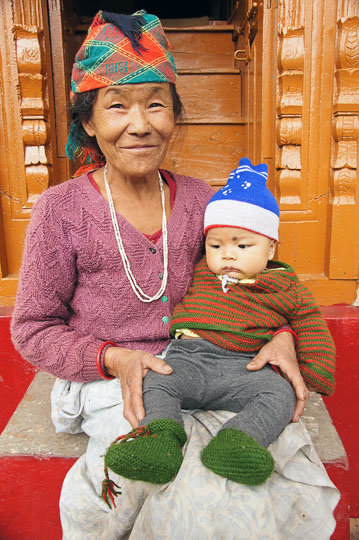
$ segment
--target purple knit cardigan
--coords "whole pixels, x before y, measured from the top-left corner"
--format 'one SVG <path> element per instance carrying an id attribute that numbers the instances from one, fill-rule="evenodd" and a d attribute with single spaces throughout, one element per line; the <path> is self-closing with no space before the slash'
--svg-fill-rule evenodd
<path id="1" fill-rule="evenodd" d="M 17 350 L 32 364 L 61 378 L 76 381 L 89 381 L 99 379 L 96 364 L 97 351 L 103 341 L 111 340 L 123 347 L 143 350 L 156 355 L 169 343 L 169 320 L 174 307 L 184 296 L 192 280 L 193 270 L 203 251 L 203 216 L 206 205 L 213 193 L 212 188 L 200 180 L 173 174 L 176 185 L 176 197 L 168 224 L 169 272 L 167 288 L 162 298 L 151 303 L 143 303 L 135 296 L 125 274 L 115 238 L 108 203 L 93 187 L 86 175 L 48 189 L 40 198 L 34 207 L 27 234 L 16 303 L 12 320 L 12 340 Z M 163 270 L 162 236 L 155 245 L 118 214 L 118 222 L 133 274 L 141 287 L 147 294 L 153 295 L 159 288 Z"/>

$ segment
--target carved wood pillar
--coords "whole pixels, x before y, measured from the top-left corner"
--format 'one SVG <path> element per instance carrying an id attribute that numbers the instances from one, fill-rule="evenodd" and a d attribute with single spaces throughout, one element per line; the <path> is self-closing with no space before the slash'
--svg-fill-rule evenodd
<path id="1" fill-rule="evenodd" d="M 290 28 L 284 26 L 280 29 L 279 36 L 280 43 L 278 84 L 279 88 L 277 110 L 277 141 L 279 149 L 277 158 L 278 178 L 280 197 L 282 208 L 300 205 L 303 198 L 302 193 L 303 185 L 301 181 L 301 158 L 303 123 L 303 87 L 304 65 L 304 28 L 298 20 L 297 25 Z"/>
<path id="2" fill-rule="evenodd" d="M 358 149 L 359 125 L 359 5 L 351 2 L 344 2 L 338 6 L 337 19 L 335 82 L 333 117 L 333 135 L 331 191 L 331 211 L 332 225 L 330 241 L 330 251 L 329 274 L 331 278 L 352 278 L 357 279 L 359 275 L 359 204 Z"/>
<path id="3" fill-rule="evenodd" d="M 358 211 L 356 197 L 358 183 L 356 158 L 357 154 L 358 121 L 357 110 L 353 103 L 358 103 L 358 80 L 355 72 L 358 59 L 355 42 L 359 24 L 352 13 L 349 20 L 343 20 L 343 11 L 359 9 L 352 1 L 313 2 L 309 0 L 278 0 L 276 18 L 277 42 L 274 46 L 277 60 L 276 111 L 276 186 L 281 209 L 281 227 L 278 257 L 292 264 L 301 278 L 306 281 L 320 304 L 351 303 L 355 300 L 358 274 Z M 353 235 L 347 235 L 352 226 Z"/>
<path id="4" fill-rule="evenodd" d="M 47 3 L 42 0 L 4 0 L 0 5 L 0 15 L 3 26 L 0 39 L 0 51 L 2 60 L 0 73 L 1 95 L 0 100 L 2 145 L 1 150 L 2 166 L 0 172 L 1 204 L 0 225 L 0 304 L 12 303 L 16 293 L 17 275 L 21 260 L 24 234 L 29 219 L 32 206 L 40 194 L 53 183 L 53 171 L 56 161 L 52 92 L 52 81 L 50 43 L 47 25 Z"/>

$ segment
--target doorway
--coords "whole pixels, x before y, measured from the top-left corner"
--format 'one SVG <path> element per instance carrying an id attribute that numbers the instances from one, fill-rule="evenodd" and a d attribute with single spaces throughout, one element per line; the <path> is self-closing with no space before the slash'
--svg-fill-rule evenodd
<path id="1" fill-rule="evenodd" d="M 172 5 L 156 1 L 127 0 L 121 3 L 121 11 L 131 13 L 142 8 L 160 17 L 171 45 L 178 72 L 177 87 L 186 111 L 177 128 L 163 167 L 177 173 L 202 178 L 216 187 L 225 183 L 229 173 L 238 164 L 238 160 L 245 148 L 245 128 L 242 109 L 242 82 L 241 71 L 234 57 L 237 46 L 234 24 L 227 24 L 227 20 L 233 13 L 233 5 L 239 4 L 229 0 L 201 0 L 197 2 L 186 1 Z M 64 10 L 60 19 L 49 1 L 49 14 L 53 24 L 52 35 L 60 26 L 63 39 L 51 43 L 58 50 L 53 50 L 53 60 L 56 124 L 59 156 L 66 161 L 65 148 L 70 119 L 63 114 L 69 96 L 71 71 L 74 57 L 86 36 L 87 30 L 100 5 L 95 0 L 76 0 L 76 2 L 64 2 Z M 118 10 L 118 1 L 106 0 L 100 3 L 102 10 Z M 73 171 L 69 165 L 69 176 Z M 62 67 L 58 61 L 61 57 Z"/>

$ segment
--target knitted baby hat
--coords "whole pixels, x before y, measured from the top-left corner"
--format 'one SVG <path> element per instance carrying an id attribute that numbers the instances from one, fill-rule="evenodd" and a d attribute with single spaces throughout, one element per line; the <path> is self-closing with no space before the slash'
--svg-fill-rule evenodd
<path id="1" fill-rule="evenodd" d="M 205 235 L 209 229 L 217 227 L 236 227 L 246 229 L 278 241 L 279 215 L 279 209 L 277 201 L 267 187 L 266 183 L 268 176 L 268 166 L 264 163 L 254 166 L 248 158 L 242 158 L 237 169 L 230 173 L 227 184 L 216 193 L 209 202 L 205 211 L 204 224 Z"/>

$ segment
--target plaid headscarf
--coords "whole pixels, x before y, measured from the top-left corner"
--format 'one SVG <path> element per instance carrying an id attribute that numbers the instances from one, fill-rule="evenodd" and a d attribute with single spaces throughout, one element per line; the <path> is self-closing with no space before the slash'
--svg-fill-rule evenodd
<path id="1" fill-rule="evenodd" d="M 175 83 L 177 75 L 175 64 L 170 51 L 170 45 L 165 35 L 159 18 L 142 10 L 130 15 L 124 15 L 100 11 L 96 15 L 88 31 L 87 37 L 76 55 L 72 71 L 70 99 L 73 103 L 76 94 L 91 90 L 115 85 L 154 82 Z M 81 161 L 94 168 L 93 164 L 102 165 L 92 150 L 83 147 L 83 132 L 72 122 L 66 146 L 66 153 L 69 159 L 80 157 Z"/>

